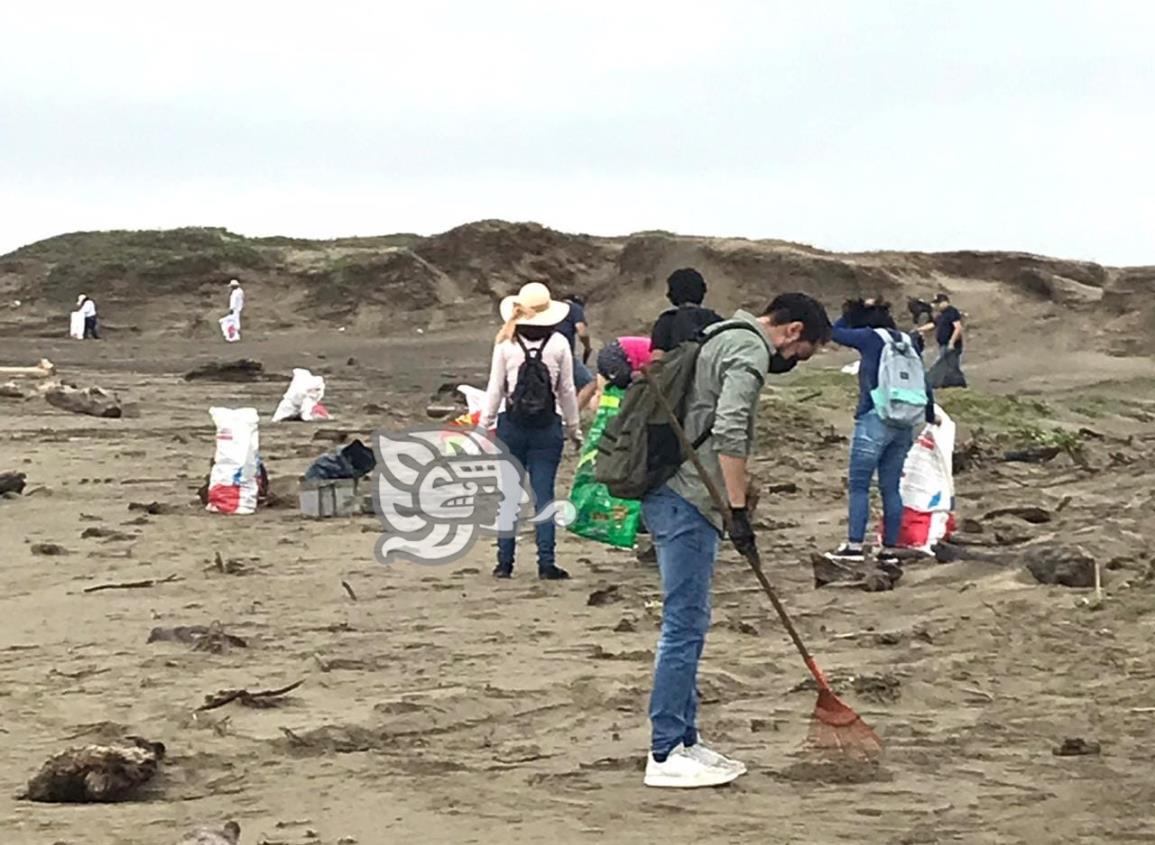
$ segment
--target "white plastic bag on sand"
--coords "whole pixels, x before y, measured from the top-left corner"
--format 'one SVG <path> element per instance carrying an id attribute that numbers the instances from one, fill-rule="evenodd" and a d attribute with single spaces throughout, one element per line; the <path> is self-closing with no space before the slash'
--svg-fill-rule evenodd
<path id="1" fill-rule="evenodd" d="M 473 424 L 476 425 L 480 418 L 484 405 L 486 392 L 482 389 L 477 388 L 470 385 L 459 385 L 457 388 L 458 392 L 462 393 L 466 399 L 469 414 Z"/>
<path id="2" fill-rule="evenodd" d="M 315 375 L 316 382 L 307 389 L 301 404 L 301 420 L 306 421 L 329 420 L 331 416 L 326 406 L 321 403 L 324 393 L 324 381 L 322 377 Z"/>
<path id="3" fill-rule="evenodd" d="M 312 374 L 308 369 L 294 368 L 292 379 L 272 418 L 274 422 L 299 419 L 306 421 L 330 419 L 328 410 L 320 403 L 324 396 L 325 386 L 323 377 Z"/>
<path id="4" fill-rule="evenodd" d="M 840 370 L 841 373 L 854 376 L 857 376 L 860 369 L 861 361 L 860 359 L 842 367 Z"/>
<path id="5" fill-rule="evenodd" d="M 956 430 L 955 424 L 945 412 L 936 406 L 936 412 L 943 422 L 938 426 L 927 426 L 916 440 L 906 458 L 900 489 L 904 506 L 927 512 L 950 512 L 953 508 L 954 491 L 953 480 L 953 453 Z"/>
<path id="6" fill-rule="evenodd" d="M 900 547 L 917 548 L 929 552 L 936 543 L 948 538 L 954 532 L 954 515 L 953 452 L 956 435 L 956 425 L 942 409 L 936 406 L 936 412 L 942 420 L 940 426 L 927 426 L 916 440 L 906 458 L 900 489 L 904 507 L 899 543 Z"/>
<path id="7" fill-rule="evenodd" d="M 259 417 L 256 408 L 228 408 L 214 407 L 209 410 L 216 427 L 216 449 L 209 481 L 208 502 L 206 509 L 212 512 L 226 514 L 253 514 L 257 508 L 258 488 Z"/>
<path id="8" fill-rule="evenodd" d="M 82 313 L 78 310 L 70 313 L 70 337 L 73 339 L 84 339 L 85 320 Z"/>
<path id="9" fill-rule="evenodd" d="M 219 322 L 224 339 L 229 342 L 235 342 L 240 340 L 240 321 L 236 314 L 230 313 L 219 320 Z"/>

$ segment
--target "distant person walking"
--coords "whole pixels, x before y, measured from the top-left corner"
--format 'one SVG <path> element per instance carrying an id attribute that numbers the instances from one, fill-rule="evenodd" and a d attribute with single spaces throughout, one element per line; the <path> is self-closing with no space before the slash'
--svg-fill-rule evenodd
<path id="1" fill-rule="evenodd" d="M 83 335 L 83 339 L 100 339 L 96 306 L 94 301 L 82 293 L 78 299 L 78 309 L 84 321 Z"/>
<path id="2" fill-rule="evenodd" d="M 958 387 L 966 388 L 967 383 L 961 368 L 961 360 L 964 348 L 964 337 L 965 331 L 961 312 L 951 304 L 950 297 L 945 293 L 939 293 L 934 298 L 933 307 L 935 313 L 934 320 L 919 327 L 919 331 L 924 334 L 933 333 L 939 348 L 939 355 L 929 374 L 930 385 L 936 389 Z"/>
<path id="3" fill-rule="evenodd" d="M 883 548 L 876 556 L 880 563 L 898 565 L 894 551 L 898 543 L 904 509 L 899 487 L 906 457 L 914 441 L 915 427 L 936 421 L 934 399 L 920 356 L 910 336 L 897 330 L 888 303 L 872 300 L 850 300 L 844 305 L 842 317 L 833 325 L 832 338 L 834 342 L 857 350 L 860 354 L 858 399 L 848 475 L 848 540 L 826 557 L 841 562 L 863 562 L 864 544 L 870 512 L 870 488 L 876 472 L 883 505 Z"/>
<path id="4" fill-rule="evenodd" d="M 592 352 L 593 346 L 584 310 L 584 298 L 575 293 L 570 293 L 561 300 L 570 309 L 556 329 L 569 343 L 573 360 L 573 379 L 577 394 L 578 409 L 584 409 L 589 405 L 597 387 L 595 378 L 588 365 Z M 580 359 L 576 353 L 578 341 L 582 346 L 582 353 Z"/>
<path id="5" fill-rule="evenodd" d="M 230 289 L 229 304 L 229 313 L 235 316 L 239 322 L 243 310 L 245 305 L 245 294 L 238 279 L 232 279 L 229 284 Z"/>
<path id="6" fill-rule="evenodd" d="M 238 342 L 241 338 L 241 315 L 245 305 L 245 294 L 238 279 L 231 279 L 229 284 L 230 293 L 229 298 L 229 313 L 219 321 L 223 335 L 227 342 Z"/>
<path id="7" fill-rule="evenodd" d="M 479 425 L 486 430 L 493 430 L 526 471 L 533 491 L 535 513 L 539 513 L 554 500 L 555 481 L 565 445 L 563 422 L 570 439 L 580 445 L 582 438 L 575 386 L 571 345 L 558 327 L 570 311 L 566 303 L 552 300 L 549 289 L 541 283 L 528 283 L 515 295 L 504 298 L 499 309 L 505 322 L 496 339 L 492 357 L 491 371 Z M 568 580 L 570 574 L 556 565 L 556 526 L 551 518 L 536 524 L 538 574 L 541 580 Z M 514 564 L 517 538 L 511 536 L 498 539 L 498 559 L 492 575 L 497 578 L 510 578 Z M 497 414 L 504 399 L 505 411 Z"/>
<path id="8" fill-rule="evenodd" d="M 683 342 L 695 336 L 706 327 L 722 320 L 721 316 L 712 310 L 702 306 L 706 292 L 706 283 L 701 274 L 693 268 L 682 268 L 673 272 L 667 279 L 667 297 L 673 306 L 660 315 L 652 328 L 651 337 L 653 359 L 658 360 L 667 352 Z"/>

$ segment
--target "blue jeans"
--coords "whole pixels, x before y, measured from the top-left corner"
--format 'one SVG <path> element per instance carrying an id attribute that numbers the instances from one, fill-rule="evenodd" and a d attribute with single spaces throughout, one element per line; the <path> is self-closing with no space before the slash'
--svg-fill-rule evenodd
<path id="1" fill-rule="evenodd" d="M 573 377 L 575 388 L 579 392 L 586 386 L 594 381 L 594 376 L 587 366 L 575 352 L 573 359 Z"/>
<path id="2" fill-rule="evenodd" d="M 876 469 L 883 502 L 884 525 L 883 544 L 889 547 L 897 543 L 901 528 L 903 506 L 900 491 L 900 483 L 905 459 L 913 443 L 913 428 L 888 426 L 873 410 L 857 420 L 852 440 L 848 478 L 849 496 L 849 523 L 848 538 L 851 543 L 863 543 L 866 533 L 870 507 L 870 488 Z"/>
<path id="3" fill-rule="evenodd" d="M 710 588 L 719 542 L 719 533 L 695 507 L 665 486 L 643 499 L 643 519 L 653 537 L 660 572 L 663 604 L 662 623 L 656 658 L 650 708 L 652 731 L 651 749 L 656 755 L 667 754 L 680 744 L 690 747 L 698 742 L 696 723 L 698 705 L 696 675 L 710 621 Z"/>
<path id="4" fill-rule="evenodd" d="M 554 501 L 555 482 L 565 443 L 561 419 L 557 418 L 548 426 L 531 428 L 519 426 L 510 420 L 506 414 L 500 414 L 497 424 L 497 436 L 528 473 L 534 499 L 535 514 Z M 547 569 L 555 565 L 556 527 L 553 520 L 549 519 L 535 525 L 538 569 Z M 511 536 L 498 539 L 498 565 L 513 567 L 517 539 Z"/>

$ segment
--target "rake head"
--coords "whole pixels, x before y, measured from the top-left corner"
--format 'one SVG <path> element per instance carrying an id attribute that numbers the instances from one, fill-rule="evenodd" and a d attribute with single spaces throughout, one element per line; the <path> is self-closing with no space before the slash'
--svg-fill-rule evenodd
<path id="1" fill-rule="evenodd" d="M 883 747 L 880 739 L 853 709 L 841 701 L 829 687 L 821 687 L 812 717 L 806 744 L 807 749 L 824 757 L 862 762 L 874 762 L 882 755 Z"/>

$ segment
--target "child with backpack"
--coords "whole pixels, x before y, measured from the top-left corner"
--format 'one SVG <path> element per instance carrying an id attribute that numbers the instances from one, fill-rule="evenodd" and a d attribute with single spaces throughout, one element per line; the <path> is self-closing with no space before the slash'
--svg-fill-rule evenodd
<path id="1" fill-rule="evenodd" d="M 504 324 L 494 346 L 490 376 L 479 426 L 493 431 L 528 473 L 537 514 L 554 500 L 554 487 L 567 433 L 579 446 L 582 439 L 574 379 L 571 344 L 555 328 L 569 314 L 569 306 L 553 299 L 545 284 L 531 282 L 501 302 L 500 311 Z M 568 580 L 569 574 L 555 563 L 556 527 L 551 519 L 536 524 L 538 576 L 544 580 Z M 498 560 L 492 574 L 498 578 L 511 578 L 517 539 L 511 536 L 498 539 Z M 505 410 L 497 414 L 504 400 Z"/>
<path id="2" fill-rule="evenodd" d="M 902 520 L 903 505 L 900 493 L 900 482 L 906 457 L 913 443 L 915 429 L 926 423 L 936 422 L 933 394 L 919 353 L 910 335 L 897 331 L 888 303 L 881 300 L 851 300 L 844 305 L 842 318 L 835 323 L 832 334 L 833 342 L 859 350 L 861 360 L 858 375 L 860 391 L 851 448 L 848 478 L 849 509 L 848 541 L 826 557 L 841 562 L 862 562 L 865 556 L 863 546 L 869 518 L 871 484 L 876 471 L 883 504 L 883 548 L 876 557 L 881 564 L 898 565 L 898 559 L 893 550 L 898 541 Z"/>

